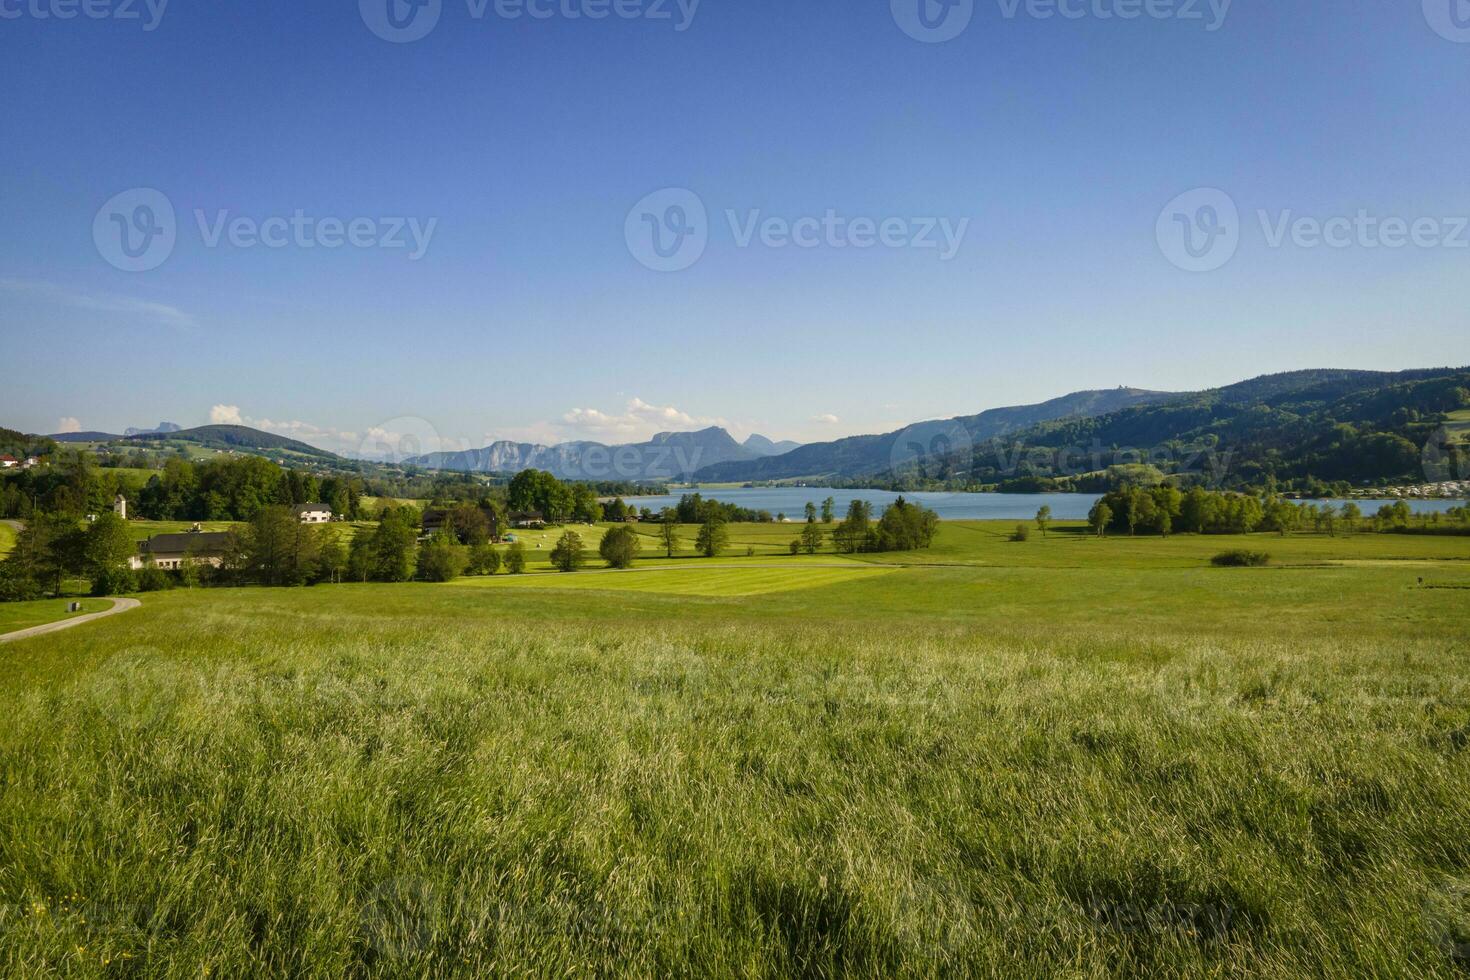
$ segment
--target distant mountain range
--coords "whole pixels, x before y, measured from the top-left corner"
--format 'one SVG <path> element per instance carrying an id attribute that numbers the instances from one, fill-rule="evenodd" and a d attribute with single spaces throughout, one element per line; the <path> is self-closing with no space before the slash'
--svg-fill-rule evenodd
<path id="1" fill-rule="evenodd" d="M 754 434 L 743 443 L 737 442 L 725 428 L 713 427 L 695 432 L 661 433 L 644 443 L 617 445 L 580 441 L 551 446 L 501 441 L 479 450 L 434 453 L 409 459 L 407 463 L 431 469 L 480 473 L 513 473 L 528 469 L 540 469 L 566 480 L 608 481 L 665 481 L 688 480 L 703 468 L 715 464 L 740 461 L 753 461 L 798 448 L 799 443 L 779 442 Z"/>
<path id="2" fill-rule="evenodd" d="M 754 434 L 747 438 L 742 445 L 757 456 L 774 456 L 784 454 L 800 448 L 802 444 L 791 440 L 776 442 L 762 435 Z"/>
<path id="3" fill-rule="evenodd" d="M 741 443 L 719 426 L 694 432 L 662 433 L 643 443 L 615 446 L 585 441 L 553 445 L 498 442 L 479 450 L 428 454 L 405 462 L 428 469 L 505 475 L 536 467 L 568 480 L 651 482 L 847 481 L 906 487 L 1003 485 L 1021 480 L 1054 487 L 1078 476 L 1075 454 L 1070 469 L 1046 458 L 1080 447 L 1102 447 L 1106 453 L 1163 450 L 1165 470 L 1190 454 L 1211 453 L 1226 459 L 1229 472 L 1218 477 L 1229 485 L 1254 486 L 1272 481 L 1401 482 L 1422 477 L 1424 447 L 1446 426 L 1452 459 L 1435 467 L 1470 480 L 1470 367 L 1401 371 L 1311 370 L 1264 376 L 1209 391 L 1175 393 L 1126 388 L 1077 392 L 1035 405 L 999 408 L 969 416 L 918 423 L 901 430 L 802 446 L 754 435 Z M 211 425 L 187 430 L 163 422 L 157 429 L 120 436 L 92 431 L 51 435 L 58 442 L 179 442 L 265 455 L 328 468 L 353 469 L 361 465 L 300 441 L 243 426 Z"/>
<path id="4" fill-rule="evenodd" d="M 96 431 L 87 431 L 55 434 L 48 437 L 58 442 L 80 442 L 113 441 L 126 438 L 157 434 L 176 433 L 182 431 L 182 426 L 171 422 L 160 422 L 155 428 L 147 429 L 129 427 L 120 435 Z"/>
<path id="5" fill-rule="evenodd" d="M 915 443 L 922 444 L 924 453 L 946 440 L 978 444 L 1040 423 L 1064 418 L 1095 417 L 1135 406 L 1153 404 L 1179 398 L 1180 394 L 1127 388 L 1076 392 L 1037 405 L 991 409 L 976 415 L 919 423 L 891 433 L 850 437 L 832 442 L 811 444 L 781 455 L 751 460 L 716 461 L 708 463 L 695 474 L 701 482 L 740 482 L 832 477 L 857 478 L 885 473 L 913 456 Z"/>
<path id="6" fill-rule="evenodd" d="M 157 426 L 151 429 L 145 429 L 128 427 L 124 432 L 124 437 L 130 437 L 155 434 L 174 433 L 178 432 L 182 430 L 182 426 L 171 422 L 160 422 Z"/>

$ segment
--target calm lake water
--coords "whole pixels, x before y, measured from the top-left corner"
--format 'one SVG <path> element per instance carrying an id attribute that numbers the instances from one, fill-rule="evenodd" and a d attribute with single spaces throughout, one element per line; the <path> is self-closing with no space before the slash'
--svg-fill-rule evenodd
<path id="1" fill-rule="evenodd" d="M 931 508 L 944 520 L 1030 520 L 1042 506 L 1050 506 L 1055 520 L 1084 520 L 1100 495 L 1084 494 L 915 493 L 902 494 L 905 498 Z M 837 515 L 840 519 L 852 499 L 863 499 L 872 505 L 875 516 L 900 494 L 874 490 L 839 490 L 805 487 L 771 487 L 767 488 L 704 489 L 697 491 L 708 499 L 715 499 L 753 510 L 767 510 L 773 515 L 783 513 L 792 520 L 803 520 L 805 503 L 811 502 L 819 508 L 826 497 L 831 496 L 837 501 Z M 1410 500 L 1413 512 L 1443 512 L 1464 502 L 1453 500 Z M 666 496 L 627 498 L 641 507 L 647 507 L 656 512 L 663 507 L 677 505 L 680 494 Z M 1369 516 L 1387 501 L 1358 500 L 1359 507 Z M 1334 501 L 1339 507 L 1344 501 Z"/>

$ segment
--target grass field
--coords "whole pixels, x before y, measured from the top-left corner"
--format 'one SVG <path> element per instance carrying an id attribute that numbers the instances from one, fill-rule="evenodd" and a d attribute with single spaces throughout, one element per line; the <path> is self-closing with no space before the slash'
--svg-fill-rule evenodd
<path id="1" fill-rule="evenodd" d="M 0 558 L 7 555 L 14 549 L 16 538 L 16 530 L 9 524 L 0 521 Z"/>
<path id="2" fill-rule="evenodd" d="M 112 604 L 108 599 L 52 599 L 30 602 L 0 603 L 0 634 L 11 632 L 66 619 L 73 616 L 102 611 L 109 608 Z M 81 601 L 82 609 L 77 613 L 68 613 L 67 607 L 71 601 Z"/>
<path id="3" fill-rule="evenodd" d="M 633 573 L 538 574 L 425 585 L 178 591 L 145 596 L 142 610 L 7 647 L 0 696 L 0 976 L 310 976 L 1462 976 L 1470 957 L 1470 539 L 1403 536 L 1099 539 L 1068 530 L 1011 543 L 1006 524 L 947 524 L 931 552 L 774 560 L 792 528 L 738 528 L 746 546 L 714 561 L 647 556 Z M 1243 544 L 1274 554 L 1269 569 L 1213 569 L 1209 556 Z"/>
<path id="4" fill-rule="evenodd" d="M 744 565 L 704 563 L 697 565 L 646 565 L 625 571 L 604 570 L 568 575 L 557 574 L 554 580 L 535 575 L 503 576 L 463 580 L 456 584 L 503 588 L 544 588 L 645 592 L 673 595 L 721 597 L 744 597 L 841 584 L 850 584 L 897 570 L 851 562 L 845 563 L 791 562 L 778 566 L 748 562 Z"/>
<path id="5" fill-rule="evenodd" d="M 121 479 L 124 484 L 136 492 L 142 490 L 153 477 L 160 475 L 161 470 L 121 467 L 106 467 L 99 470 L 104 475 L 112 475 Z"/>

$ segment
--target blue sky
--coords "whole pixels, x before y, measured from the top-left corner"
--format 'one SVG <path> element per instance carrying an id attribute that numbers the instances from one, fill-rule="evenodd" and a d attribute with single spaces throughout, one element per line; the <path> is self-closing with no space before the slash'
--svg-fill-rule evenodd
<path id="1" fill-rule="evenodd" d="M 965 30 L 942 44 L 910 37 L 919 0 L 701 0 L 627 0 L 604 19 L 614 0 L 540 0 L 539 14 L 448 0 L 423 39 L 394 44 L 369 29 L 391 0 L 232 4 L 91 0 L 94 16 L 54 17 L 75 0 L 0 0 L 0 338 L 0 424 L 39 432 L 237 419 L 349 451 L 372 430 L 410 425 L 457 446 L 500 438 L 621 440 L 708 423 L 810 441 L 1115 385 L 1191 390 L 1278 370 L 1322 366 L 1385 368 L 1470 363 L 1470 247 L 1465 93 L 1470 90 L 1470 2 L 1376 3 L 1174 0 L 1062 0 L 1069 17 L 1042 1 L 976 0 Z M 641 262 L 639 201 L 668 188 L 704 207 L 703 250 L 687 269 L 657 272 Z M 115 220 L 132 221 L 140 188 L 160 193 L 174 211 L 172 251 L 148 271 L 119 269 Z M 1220 191 L 1238 211 L 1234 237 L 1203 272 L 1180 269 L 1169 228 L 1207 234 L 1201 203 Z M 798 248 L 774 225 L 741 241 L 752 221 L 827 218 L 846 230 Z M 1328 248 L 1303 227 L 1274 242 L 1272 228 L 1362 216 L 1371 223 Z M 359 245 L 302 247 L 333 228 L 357 220 Z M 1418 223 L 1418 241 L 1388 248 L 1378 221 Z M 891 226 L 891 243 L 860 248 L 855 219 Z M 956 249 L 918 247 L 946 228 L 964 228 Z M 967 12 L 926 0 L 931 24 Z M 250 228 L 284 235 L 273 248 L 253 242 Z M 212 240 L 222 218 L 250 223 Z M 670 217 L 665 196 L 649 212 L 655 225 Z"/>

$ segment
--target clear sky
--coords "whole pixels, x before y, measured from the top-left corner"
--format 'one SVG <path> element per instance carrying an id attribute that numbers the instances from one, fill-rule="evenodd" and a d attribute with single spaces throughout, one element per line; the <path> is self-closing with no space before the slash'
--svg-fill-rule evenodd
<path id="1" fill-rule="evenodd" d="M 811 441 L 1116 385 L 1187 390 L 1302 367 L 1394 368 L 1470 363 L 1470 194 L 1470 5 L 1461 0 L 1344 3 L 1328 0 L 1072 0 L 959 0 L 702 0 L 524 0 L 427 0 L 201 2 L 188 0 L 0 0 L 0 424 L 40 432 L 238 419 L 349 451 L 366 432 L 407 416 L 457 446 L 500 438 L 620 440 L 719 420 L 736 431 Z M 1340 219 L 1332 248 L 1282 219 Z M 358 220 L 357 244 L 321 248 L 335 230 L 321 219 Z M 648 244 L 655 227 L 663 242 L 694 244 L 666 262 Z M 795 222 L 806 248 L 751 220 Z M 1398 248 L 1388 218 L 1418 229 Z"/>

